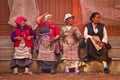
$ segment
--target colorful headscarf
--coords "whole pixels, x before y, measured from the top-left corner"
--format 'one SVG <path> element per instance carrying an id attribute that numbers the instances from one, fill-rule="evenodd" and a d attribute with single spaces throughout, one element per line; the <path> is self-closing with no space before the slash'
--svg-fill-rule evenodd
<path id="1" fill-rule="evenodd" d="M 21 22 L 21 20 L 27 21 L 27 19 L 26 18 L 22 16 L 18 16 L 15 21 L 16 24 L 20 24 Z"/>
<path id="2" fill-rule="evenodd" d="M 49 19 L 47 18 L 53 15 L 51 14 L 47 14 L 46 16 L 45 14 L 44 20 L 47 21 Z"/>

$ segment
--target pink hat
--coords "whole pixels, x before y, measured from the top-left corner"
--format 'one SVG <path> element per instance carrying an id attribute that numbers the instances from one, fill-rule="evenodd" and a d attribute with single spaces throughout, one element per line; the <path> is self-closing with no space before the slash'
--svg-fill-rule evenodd
<path id="1" fill-rule="evenodd" d="M 15 21 L 16 24 L 20 24 L 22 19 L 23 20 L 26 22 L 28 20 L 26 18 L 22 16 L 18 16 Z"/>

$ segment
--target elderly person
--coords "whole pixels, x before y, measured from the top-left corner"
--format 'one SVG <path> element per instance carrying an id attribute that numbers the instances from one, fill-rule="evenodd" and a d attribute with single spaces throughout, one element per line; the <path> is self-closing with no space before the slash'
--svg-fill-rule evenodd
<path id="1" fill-rule="evenodd" d="M 14 42 L 14 51 L 15 49 L 13 59 L 11 63 L 11 68 L 13 69 L 13 73 L 16 74 L 18 74 L 18 67 L 23 67 L 25 68 L 25 72 L 24 73 L 28 74 L 30 73 L 29 68 L 29 66 L 32 62 L 32 57 L 31 50 L 33 47 L 33 40 L 36 36 L 35 32 L 30 28 L 32 27 L 26 24 L 27 19 L 25 17 L 21 16 L 20 16 L 16 18 L 15 22 L 17 26 L 15 27 L 13 33 L 12 31 L 11 38 L 12 42 Z"/>
<path id="2" fill-rule="evenodd" d="M 107 73 L 105 74 L 109 73 L 109 70 L 107 64 L 109 64 L 111 62 L 111 58 L 108 57 L 108 53 L 106 48 L 106 44 L 108 44 L 108 38 L 106 29 L 104 24 L 100 23 L 100 14 L 98 12 L 94 12 L 90 17 L 91 22 L 89 23 L 85 26 L 84 35 L 86 42 L 86 47 L 87 55 L 85 59 L 84 57 L 84 61 L 95 60 L 97 60 L 103 63 L 104 67 L 104 73 Z"/>
<path id="3" fill-rule="evenodd" d="M 75 74 L 79 74 L 80 73 L 79 68 L 80 60 L 78 54 L 79 39 L 82 37 L 80 32 L 78 28 L 78 26 L 77 28 L 74 24 L 74 16 L 69 13 L 65 14 L 64 20 L 65 24 L 65 25 L 61 27 L 61 34 L 63 45 L 62 43 L 63 51 L 63 55 L 61 61 L 62 59 L 65 65 L 65 73 L 68 74 L 70 73 L 69 68 L 75 68 Z"/>
<path id="4" fill-rule="evenodd" d="M 37 61 L 38 59 L 38 71 L 36 72 L 40 73 L 44 70 L 50 70 L 51 74 L 54 74 L 55 73 L 56 63 L 57 62 L 56 55 L 54 54 L 60 53 L 59 48 L 59 44 L 58 40 L 60 36 L 60 32 L 58 27 L 54 24 L 53 17 L 53 15 L 52 14 L 44 13 L 44 14 L 37 18 L 37 20 L 36 20 L 38 24 L 39 30 L 39 39 L 37 48 L 38 52 Z M 44 18 L 44 21 L 42 21 L 42 18 Z"/>

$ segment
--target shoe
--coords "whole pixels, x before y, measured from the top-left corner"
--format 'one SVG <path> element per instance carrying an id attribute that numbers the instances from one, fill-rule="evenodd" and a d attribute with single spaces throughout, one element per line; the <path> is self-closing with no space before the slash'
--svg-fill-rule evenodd
<path id="1" fill-rule="evenodd" d="M 18 68 L 14 68 L 13 70 L 13 74 L 18 74 Z"/>
<path id="2" fill-rule="evenodd" d="M 69 71 L 65 71 L 65 74 L 69 74 L 70 72 Z"/>
<path id="3" fill-rule="evenodd" d="M 23 73 L 28 74 L 32 74 L 32 72 L 28 69 L 30 68 L 25 68 L 25 72 Z"/>
<path id="4" fill-rule="evenodd" d="M 75 71 L 75 74 L 78 75 L 80 74 L 80 71 Z"/>
<path id="5" fill-rule="evenodd" d="M 108 68 L 104 68 L 104 73 L 106 74 L 110 73 L 109 69 Z"/>
<path id="6" fill-rule="evenodd" d="M 52 69 L 50 70 L 51 74 L 55 74 L 56 73 L 55 69 Z"/>

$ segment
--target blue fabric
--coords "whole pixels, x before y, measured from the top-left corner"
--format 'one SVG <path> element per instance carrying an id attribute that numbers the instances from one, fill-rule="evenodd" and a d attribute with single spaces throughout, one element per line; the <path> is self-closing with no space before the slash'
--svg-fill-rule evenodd
<path id="1" fill-rule="evenodd" d="M 107 64 L 104 64 L 104 68 L 107 68 Z"/>

